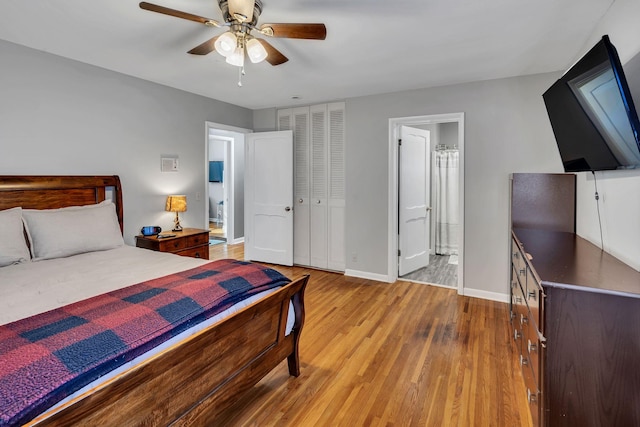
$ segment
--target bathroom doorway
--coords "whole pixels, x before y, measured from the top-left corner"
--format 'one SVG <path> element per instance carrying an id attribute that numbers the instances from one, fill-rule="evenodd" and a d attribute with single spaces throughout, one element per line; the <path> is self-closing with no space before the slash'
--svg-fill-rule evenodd
<path id="1" fill-rule="evenodd" d="M 390 205 L 395 207 L 389 216 L 391 221 L 390 228 L 394 232 L 390 238 L 393 261 L 393 277 L 423 283 L 455 288 L 461 293 L 463 288 L 462 266 L 463 254 L 463 203 L 464 197 L 463 170 L 463 113 L 390 119 L 390 146 L 392 163 L 390 167 Z M 428 152 L 424 154 L 424 169 L 418 171 L 430 175 L 424 178 L 413 169 L 409 175 L 403 172 L 402 154 L 411 147 L 400 145 L 403 129 L 405 133 L 413 128 L 415 134 L 428 134 Z M 425 233 L 419 233 L 403 231 L 402 223 L 407 220 L 402 210 L 408 206 L 426 211 L 427 215 L 418 216 L 412 221 L 428 221 L 429 230 Z M 428 190 L 424 204 L 401 200 L 407 191 L 407 186 L 415 186 L 415 179 L 426 179 Z M 411 271 L 404 270 L 400 272 L 401 263 L 407 261 L 402 257 L 405 250 L 404 256 L 422 256 L 424 251 L 428 251 L 428 260 L 426 265 L 418 265 Z M 430 241 L 420 241 L 423 236 Z M 408 247 L 412 252 L 406 253 Z"/>

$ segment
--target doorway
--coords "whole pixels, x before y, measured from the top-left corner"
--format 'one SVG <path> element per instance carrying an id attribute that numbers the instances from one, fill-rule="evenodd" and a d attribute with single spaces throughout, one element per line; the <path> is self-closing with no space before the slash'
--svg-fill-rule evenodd
<path id="1" fill-rule="evenodd" d="M 218 239 L 230 243 L 242 243 L 244 239 L 244 141 L 246 132 L 251 134 L 252 130 L 210 122 L 206 122 L 205 163 L 206 196 L 205 203 L 205 214 L 206 222 L 203 227 L 210 230 L 210 239 Z M 211 162 L 222 162 L 222 178 L 218 177 L 211 169 L 219 167 L 219 163 L 212 166 Z"/>
<path id="2" fill-rule="evenodd" d="M 229 154 L 233 144 L 233 138 L 220 136 L 213 134 L 209 136 L 209 150 L 208 154 L 209 164 L 208 196 L 210 241 L 216 244 L 221 241 L 226 242 L 229 223 L 228 207 L 229 205 L 229 198 L 230 176 L 225 176 L 225 172 L 229 172 L 231 162 Z"/>
<path id="3" fill-rule="evenodd" d="M 390 119 L 389 210 L 389 262 L 390 268 L 389 275 L 394 281 L 399 278 L 418 282 L 457 288 L 459 294 L 463 294 L 464 208 L 464 180 L 463 153 L 464 145 L 464 113 L 459 113 Z M 401 149 L 399 144 L 403 127 L 413 128 L 416 134 L 420 130 L 429 134 L 431 143 L 423 171 L 430 170 L 431 182 L 426 200 L 430 233 L 426 233 L 428 242 L 417 241 L 413 236 L 402 235 L 402 208 L 402 194 L 406 189 L 406 178 L 403 188 L 403 166 L 399 163 L 401 158 Z M 399 270 L 401 262 L 401 248 L 406 246 L 407 239 L 416 240 L 409 245 L 415 248 L 419 245 L 429 251 L 428 265 L 407 273 L 400 277 Z M 446 179 L 448 174 L 450 187 L 455 187 L 455 191 L 443 195 L 450 199 L 448 203 L 442 199 L 442 180 Z M 455 160 L 457 169 L 447 169 L 451 158 Z M 451 220 L 453 214 L 457 221 Z M 413 171 L 410 176 L 416 176 Z"/>

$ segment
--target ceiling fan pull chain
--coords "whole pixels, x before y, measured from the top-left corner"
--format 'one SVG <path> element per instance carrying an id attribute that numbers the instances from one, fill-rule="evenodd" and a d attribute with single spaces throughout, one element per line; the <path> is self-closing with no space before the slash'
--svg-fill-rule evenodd
<path id="1" fill-rule="evenodd" d="M 238 67 L 238 86 L 241 87 L 242 87 L 242 77 L 245 73 L 244 72 L 244 66 L 240 67 Z"/>

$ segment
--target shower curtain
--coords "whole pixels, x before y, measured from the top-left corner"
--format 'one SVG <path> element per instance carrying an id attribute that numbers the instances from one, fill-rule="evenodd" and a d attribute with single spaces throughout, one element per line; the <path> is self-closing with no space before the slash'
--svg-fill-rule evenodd
<path id="1" fill-rule="evenodd" d="M 459 202 L 458 196 L 459 188 L 459 152 L 456 150 L 435 151 L 435 253 L 441 255 L 458 255 L 458 250 Z"/>

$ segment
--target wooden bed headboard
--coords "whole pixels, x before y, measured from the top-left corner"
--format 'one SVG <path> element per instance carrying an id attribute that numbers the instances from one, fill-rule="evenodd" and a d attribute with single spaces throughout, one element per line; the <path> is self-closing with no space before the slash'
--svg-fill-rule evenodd
<path id="1" fill-rule="evenodd" d="M 77 206 L 93 204 L 106 200 L 108 190 L 112 191 L 120 228 L 123 232 L 123 219 L 122 190 L 119 176 L 17 176 L 0 176 L 0 210 L 16 207 L 21 207 L 27 209 L 52 209 L 73 206 Z"/>

